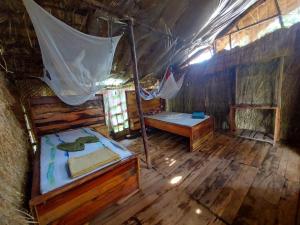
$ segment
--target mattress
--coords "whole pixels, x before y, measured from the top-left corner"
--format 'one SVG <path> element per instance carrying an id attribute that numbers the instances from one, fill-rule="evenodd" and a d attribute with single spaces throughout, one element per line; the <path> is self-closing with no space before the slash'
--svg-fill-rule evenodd
<path id="1" fill-rule="evenodd" d="M 162 121 L 183 126 L 192 127 L 204 121 L 210 117 L 206 115 L 205 114 L 205 118 L 201 119 L 196 119 L 192 118 L 192 114 L 183 113 L 173 112 L 163 112 L 153 115 L 146 115 L 143 117 Z"/>
<path id="2" fill-rule="evenodd" d="M 42 194 L 46 193 L 60 187 L 79 179 L 87 174 L 73 179 L 70 176 L 67 162 L 70 157 L 76 157 L 85 155 L 93 152 L 100 148 L 104 147 L 108 148 L 119 155 L 120 159 L 97 168 L 88 174 L 95 172 L 115 163 L 132 155 L 131 152 L 114 141 L 105 137 L 89 128 L 81 128 L 47 135 L 41 137 L 41 144 L 40 167 L 40 190 Z M 73 152 L 68 152 L 57 149 L 56 146 L 61 143 L 68 142 L 72 142 L 81 137 L 90 136 L 93 135 L 99 138 L 100 142 L 85 144 L 85 148 L 83 151 Z"/>

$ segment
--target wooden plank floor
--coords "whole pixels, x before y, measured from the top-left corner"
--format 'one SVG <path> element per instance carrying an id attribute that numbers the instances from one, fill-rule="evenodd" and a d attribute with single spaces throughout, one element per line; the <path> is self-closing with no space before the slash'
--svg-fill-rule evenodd
<path id="1" fill-rule="evenodd" d="M 240 225 L 274 225 L 272 224 L 300 225 L 300 203 L 299 199 L 300 181 L 300 150 L 281 145 L 274 148 L 271 144 L 248 140 L 224 134 L 217 133 L 212 142 L 208 143 L 198 152 L 188 152 L 188 141 L 181 137 L 163 132 L 156 132 L 149 137 L 149 142 L 153 169 L 147 169 L 144 162 L 145 156 L 141 152 L 141 191 L 121 204 L 110 207 L 93 220 L 90 224 L 118 225 L 122 224 L 127 225 L 154 224 L 159 225 L 206 225 L 215 224 L 224 225 L 229 224 Z M 123 140 L 123 144 L 133 151 L 140 152 L 142 148 L 142 143 L 140 138 L 133 140 Z"/>

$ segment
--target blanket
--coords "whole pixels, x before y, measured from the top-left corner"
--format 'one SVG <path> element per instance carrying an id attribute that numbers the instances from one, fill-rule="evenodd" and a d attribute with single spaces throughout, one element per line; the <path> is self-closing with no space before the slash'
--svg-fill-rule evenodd
<path id="1" fill-rule="evenodd" d="M 92 171 L 99 167 L 104 165 L 115 161 L 120 160 L 120 156 L 106 147 L 105 147 L 98 149 L 94 152 L 82 156 L 69 158 L 68 163 L 69 168 L 71 177 L 74 178 L 83 175 Z"/>

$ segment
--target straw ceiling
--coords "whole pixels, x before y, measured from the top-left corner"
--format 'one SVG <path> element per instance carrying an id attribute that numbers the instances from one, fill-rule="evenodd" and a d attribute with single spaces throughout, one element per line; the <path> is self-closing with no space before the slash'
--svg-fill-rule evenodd
<path id="1" fill-rule="evenodd" d="M 254 4 L 258 1 L 252 0 L 247 1 L 239 0 L 145 0 L 61 0 L 38 0 L 39 4 L 54 15 L 66 23 L 83 32 L 95 35 L 107 35 L 107 26 L 112 26 L 113 34 L 123 32 L 121 25 L 109 23 L 99 18 L 108 16 L 103 10 L 103 6 L 113 12 L 122 16 L 131 16 L 136 20 L 135 32 L 140 73 L 142 77 L 151 74 L 159 77 L 166 65 L 183 62 L 193 50 L 204 44 L 209 45 L 219 33 Z M 24 77 L 41 76 L 42 62 L 38 43 L 32 26 L 21 0 L 1 0 L 0 5 L 0 36 L 1 70 L 6 70 L 8 76 L 19 79 Z M 117 49 L 113 71 L 113 75 L 126 79 L 131 76 L 131 63 L 129 47 L 125 34 Z"/>

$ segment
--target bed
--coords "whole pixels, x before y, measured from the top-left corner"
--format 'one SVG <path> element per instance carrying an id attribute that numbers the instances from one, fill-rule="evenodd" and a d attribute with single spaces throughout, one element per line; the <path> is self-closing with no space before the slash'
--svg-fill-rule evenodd
<path id="1" fill-rule="evenodd" d="M 107 207 L 128 198 L 139 190 L 139 161 L 136 155 L 114 141 L 98 133 L 93 127 L 105 124 L 104 113 L 103 100 L 101 95 L 97 95 L 95 98 L 79 106 L 70 106 L 63 103 L 56 97 L 37 97 L 30 99 L 31 118 L 31 122 L 36 135 L 39 139 L 39 147 L 35 155 L 33 170 L 33 176 L 30 206 L 32 213 L 40 224 L 83 224 Z M 78 157 L 95 151 L 105 147 L 119 156 L 116 160 L 110 162 L 95 169 L 84 175 L 75 178 L 71 178 L 67 166 L 67 159 L 74 157 Z M 75 141 L 78 137 L 85 137 L 88 136 L 94 136 L 98 138 L 98 142 L 85 144 L 84 151 L 70 152 L 62 151 L 57 148 L 58 144 Z"/>
<path id="2" fill-rule="evenodd" d="M 191 114 L 174 112 L 162 112 L 157 114 L 151 115 L 144 115 L 145 125 L 151 127 L 152 127 L 172 133 L 183 136 L 189 138 L 189 150 L 191 151 L 200 150 L 202 145 L 206 142 L 212 139 L 214 131 L 214 121 L 213 117 L 206 115 L 204 119 L 193 119 Z"/>
<path id="3" fill-rule="evenodd" d="M 130 132 L 133 134 L 137 132 L 139 132 L 140 128 L 141 128 L 136 99 L 135 91 L 126 91 L 126 100 L 127 110 L 129 125 Z M 165 110 L 165 100 L 160 98 L 155 98 L 151 100 L 143 100 L 142 98 L 142 108 L 143 114 L 154 114 Z"/>

